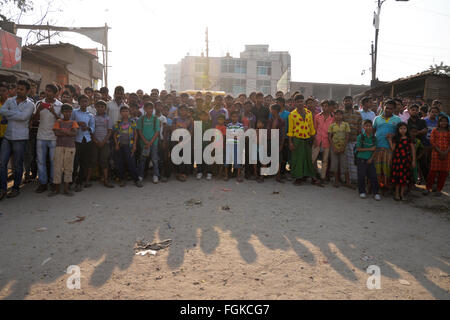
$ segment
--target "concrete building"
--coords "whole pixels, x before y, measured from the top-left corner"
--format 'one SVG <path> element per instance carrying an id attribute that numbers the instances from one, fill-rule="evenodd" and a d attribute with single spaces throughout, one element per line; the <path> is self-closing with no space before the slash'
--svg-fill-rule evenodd
<path id="1" fill-rule="evenodd" d="M 166 72 L 165 73 L 165 89 L 170 91 L 174 90 L 179 91 L 180 89 L 180 81 L 181 67 L 181 63 L 177 63 L 179 64 L 169 64 L 165 65 Z"/>
<path id="2" fill-rule="evenodd" d="M 166 71 L 166 75 L 165 90 L 175 89 L 179 82 L 178 91 L 193 90 L 200 90 L 223 91 L 234 96 L 244 93 L 249 94 L 255 91 L 260 91 L 266 94 L 274 94 L 279 90 L 286 92 L 290 90 L 291 70 L 291 57 L 289 53 L 285 51 L 269 51 L 269 45 L 245 45 L 245 51 L 241 52 L 239 59 L 232 57 L 228 54 L 224 57 L 209 57 L 209 82 L 207 76 L 208 64 L 208 60 L 204 55 L 200 56 L 186 56 L 177 64 L 173 64 L 165 65 Z"/>
<path id="3" fill-rule="evenodd" d="M 103 65 L 98 62 L 98 57 L 90 53 L 85 50 L 71 44 L 65 43 L 59 43 L 61 44 L 34 46 L 32 47 L 23 47 L 22 54 L 22 70 L 31 72 L 41 75 L 42 79 L 41 83 L 45 85 L 49 83 L 57 82 L 63 85 L 69 84 L 80 85 L 82 88 L 89 87 L 99 88 L 99 81 L 103 79 Z"/>
<path id="4" fill-rule="evenodd" d="M 341 102 L 345 96 L 354 96 L 364 92 L 370 88 L 370 86 L 364 85 L 343 84 L 327 83 L 298 82 L 291 82 L 290 88 L 290 92 L 293 93 L 297 91 L 304 95 L 306 97 L 313 96 L 320 100 L 334 100 L 338 102 Z"/>

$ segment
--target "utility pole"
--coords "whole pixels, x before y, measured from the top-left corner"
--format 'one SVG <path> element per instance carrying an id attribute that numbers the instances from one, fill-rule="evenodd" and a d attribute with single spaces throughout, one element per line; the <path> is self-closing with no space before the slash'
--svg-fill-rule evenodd
<path id="1" fill-rule="evenodd" d="M 378 42 L 379 38 L 380 22 L 381 10 L 383 3 L 387 0 L 376 0 L 378 1 L 377 12 L 374 13 L 374 26 L 376 30 L 375 33 L 375 46 L 372 42 L 372 48 L 371 52 L 372 60 L 372 81 L 371 85 L 373 88 L 378 80 L 377 77 L 377 72 L 378 50 Z M 397 1 L 401 1 L 406 2 L 410 0 L 395 0 Z"/>
<path id="2" fill-rule="evenodd" d="M 377 79 L 376 75 L 377 71 L 377 65 L 378 43 L 379 36 L 380 18 L 382 4 L 387 0 L 378 0 L 377 12 L 375 13 L 374 20 L 374 26 L 376 30 L 375 33 L 375 46 L 372 42 L 372 85 L 373 87 Z"/>
<path id="3" fill-rule="evenodd" d="M 209 37 L 208 26 L 206 29 L 206 58 L 205 77 L 205 85 L 206 83 L 205 89 L 210 89 L 210 79 L 209 74 L 210 70 L 209 51 Z"/>
<path id="4" fill-rule="evenodd" d="M 109 69 L 108 60 L 108 51 L 109 53 L 108 44 L 108 31 L 109 29 L 107 23 L 105 23 L 105 37 L 106 41 L 105 48 L 104 73 L 104 78 L 105 82 L 103 86 L 108 87 L 108 67 Z"/>

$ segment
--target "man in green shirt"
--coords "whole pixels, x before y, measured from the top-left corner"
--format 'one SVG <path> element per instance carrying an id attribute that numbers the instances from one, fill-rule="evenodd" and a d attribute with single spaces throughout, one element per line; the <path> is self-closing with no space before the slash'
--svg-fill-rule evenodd
<path id="1" fill-rule="evenodd" d="M 137 123 L 137 129 L 140 139 L 142 152 L 140 157 L 138 173 L 140 181 L 142 182 L 147 164 L 147 160 L 150 156 L 153 163 L 153 183 L 156 184 L 159 182 L 159 171 L 158 160 L 159 162 L 158 153 L 158 145 L 161 126 L 160 121 L 153 113 L 154 109 L 154 104 L 151 102 L 146 102 L 144 106 L 145 115 L 141 116 Z"/>
<path id="2" fill-rule="evenodd" d="M 358 173 L 358 186 L 361 199 L 365 199 L 367 197 L 366 192 L 366 179 L 369 179 L 375 199 L 380 202 L 381 198 L 379 194 L 379 188 L 376 171 L 374 164 L 374 156 L 376 149 L 376 139 L 373 134 L 372 120 L 365 120 L 363 125 L 364 127 L 364 133 L 363 133 L 357 137 L 356 148 L 356 161 Z"/>

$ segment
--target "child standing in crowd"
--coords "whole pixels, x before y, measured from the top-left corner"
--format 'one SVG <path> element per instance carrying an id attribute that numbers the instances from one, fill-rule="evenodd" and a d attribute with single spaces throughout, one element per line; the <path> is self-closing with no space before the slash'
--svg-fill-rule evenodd
<path id="1" fill-rule="evenodd" d="M 423 179 L 420 180 L 426 184 L 430 168 L 432 149 L 431 143 L 430 141 L 433 130 L 437 128 L 438 124 L 438 119 L 440 111 L 439 107 L 434 106 L 430 108 L 428 115 L 424 120 L 426 121 L 428 131 L 426 137 L 424 144 L 424 155 L 423 155 L 420 168 L 421 168 L 422 174 Z"/>
<path id="2" fill-rule="evenodd" d="M 169 130 L 169 121 L 172 126 L 172 121 L 166 117 L 163 113 L 163 109 L 164 107 L 162 101 L 157 101 L 154 106 L 155 106 L 155 110 L 154 115 L 159 119 L 160 123 L 160 134 L 158 144 L 158 158 L 159 164 L 158 166 L 160 174 L 161 182 L 167 182 L 168 180 L 165 174 L 161 174 L 161 171 L 166 171 L 167 164 L 164 155 L 163 151 L 163 147 L 165 136 Z M 162 93 L 164 92 L 166 91 L 162 91 Z"/>
<path id="3" fill-rule="evenodd" d="M 79 127 L 76 121 L 71 120 L 72 112 L 72 107 L 68 104 L 61 105 L 61 112 L 63 115 L 63 120 L 60 119 L 55 122 L 53 130 L 57 138 L 56 144 L 54 166 L 54 182 L 55 186 L 53 192 L 48 195 L 52 197 L 60 194 L 60 187 L 61 183 L 64 183 L 64 195 L 69 196 L 73 196 L 73 193 L 69 189 L 69 185 L 72 181 L 72 177 L 74 161 L 76 151 L 75 144 L 75 138 Z"/>
<path id="4" fill-rule="evenodd" d="M 143 181 L 147 160 L 150 157 L 153 164 L 153 183 L 156 184 L 159 182 L 159 160 L 158 153 L 159 151 L 158 146 L 161 127 L 160 121 L 153 113 L 154 109 L 154 105 L 152 102 L 148 102 L 144 105 L 145 115 L 138 120 L 137 129 L 140 139 L 142 152 L 139 163 L 138 175 L 140 181 Z"/>
<path id="5" fill-rule="evenodd" d="M 213 174 L 212 165 L 205 164 L 205 159 L 203 159 L 203 163 L 199 165 L 198 166 L 197 180 L 201 180 L 202 179 L 205 174 L 209 182 L 212 178 L 212 172 Z M 199 116 L 200 120 L 202 123 L 202 137 L 203 137 L 206 131 L 210 129 L 211 129 L 211 122 L 209 119 L 208 112 L 204 110 L 199 112 Z M 206 141 L 207 142 L 203 141 L 202 146 L 202 155 L 203 155 L 206 148 L 210 143 Z"/>
<path id="6" fill-rule="evenodd" d="M 102 172 L 103 176 L 103 183 L 106 188 L 115 188 L 109 181 L 108 174 L 109 163 L 108 161 L 110 156 L 109 141 L 111 137 L 113 125 L 110 119 L 106 114 L 107 103 L 104 100 L 98 100 L 95 105 L 96 112 L 95 121 L 95 132 L 93 136 L 93 139 L 95 146 L 93 149 L 93 157 L 95 162 L 100 168 Z"/>
<path id="7" fill-rule="evenodd" d="M 217 164 L 218 168 L 218 172 L 217 179 L 221 179 L 223 174 L 224 174 L 225 169 L 226 157 L 226 151 L 223 142 L 225 141 L 226 137 L 226 129 L 225 122 L 226 118 L 224 114 L 222 114 L 217 117 L 217 123 L 215 127 L 215 129 L 219 130 L 221 133 L 222 139 L 222 143 L 221 144 L 218 138 L 218 136 L 215 140 L 216 146 L 217 146 L 223 149 L 223 164 Z"/>
<path id="8" fill-rule="evenodd" d="M 431 170 L 428 179 L 426 195 L 430 193 L 437 177 L 438 177 L 437 188 L 437 196 L 441 196 L 446 181 L 450 170 L 449 152 L 450 150 L 450 141 L 449 120 L 446 115 L 440 115 L 438 119 L 438 127 L 432 131 L 430 142 L 433 148 L 431 159 Z"/>
<path id="9" fill-rule="evenodd" d="M 117 123 L 114 128 L 114 138 L 116 154 L 116 165 L 118 172 L 118 176 L 120 180 L 120 187 L 126 187 L 125 164 L 127 167 L 130 175 L 138 189 L 143 187 L 142 181 L 139 179 L 134 159 L 138 137 L 136 131 L 136 125 L 129 121 L 129 108 L 123 105 L 120 109 L 120 115 L 122 120 Z"/>
<path id="10" fill-rule="evenodd" d="M 217 124 L 219 115 L 221 115 L 221 114 L 225 116 L 225 119 L 228 119 L 229 115 L 228 116 L 228 111 L 223 106 L 223 97 L 221 96 L 216 96 L 214 100 L 214 107 L 210 112 L 210 116 L 212 124 L 212 125 L 214 128 Z"/>
<path id="11" fill-rule="evenodd" d="M 329 102 L 326 100 L 321 103 L 322 108 L 322 112 L 316 115 L 314 119 L 314 125 L 317 132 L 314 141 L 313 152 L 312 150 L 313 163 L 317 170 L 317 159 L 322 151 L 322 166 L 320 172 L 320 178 L 322 183 L 324 183 L 327 175 L 329 158 L 330 154 L 330 142 L 328 134 L 330 125 L 332 124 L 334 120 L 333 115 L 330 111 Z"/>
<path id="12" fill-rule="evenodd" d="M 170 107 L 167 105 L 163 106 L 162 114 L 166 117 L 167 121 L 167 126 L 163 130 L 163 136 L 161 140 L 161 160 L 162 158 L 161 174 L 162 178 L 161 179 L 162 182 L 167 182 L 171 175 L 172 171 L 172 164 L 170 156 L 171 151 L 170 147 L 171 143 L 171 132 L 173 121 L 169 116 Z M 170 97 L 170 95 L 167 96 Z M 168 98 L 165 99 L 168 100 Z"/>
<path id="13" fill-rule="evenodd" d="M 343 121 L 343 110 L 336 110 L 335 114 L 334 121 L 330 126 L 328 131 L 329 135 L 329 139 L 331 142 L 331 163 L 332 165 L 331 170 L 335 175 L 335 180 L 334 185 L 336 188 L 339 187 L 340 176 L 345 175 L 345 184 L 347 187 L 351 187 L 349 174 L 348 169 L 346 152 L 346 148 L 349 140 L 350 131 L 350 127 L 348 123 Z"/>
<path id="14" fill-rule="evenodd" d="M 243 106 L 243 114 L 241 118 L 244 129 L 246 131 L 249 129 L 255 129 L 256 127 L 256 119 L 255 115 L 251 112 L 253 105 L 251 101 L 246 101 Z M 250 152 L 249 139 L 247 136 L 245 139 L 245 178 L 247 179 L 251 179 L 251 166 L 249 163 L 249 154 Z"/>
<path id="15" fill-rule="evenodd" d="M 192 138 L 193 128 L 193 124 L 191 120 L 190 121 L 190 116 L 188 112 L 188 107 L 185 105 L 181 105 L 178 109 L 178 117 L 173 120 L 172 127 L 172 132 L 178 129 L 183 129 L 188 130 Z M 187 176 L 189 173 L 191 165 L 183 163 L 177 166 L 177 179 L 181 182 L 187 182 Z M 177 144 L 177 142 L 173 142 L 173 144 Z M 182 158 L 183 156 L 181 153 L 180 155 Z"/>
<path id="16" fill-rule="evenodd" d="M 271 144 L 274 143 L 271 139 L 271 130 L 278 130 L 279 132 L 278 150 L 279 154 L 279 163 L 281 163 L 283 147 L 284 147 L 285 135 L 285 124 L 284 120 L 280 116 L 281 106 L 277 104 L 271 106 L 271 120 L 270 118 L 267 125 L 268 133 L 267 131 L 268 143 L 268 149 L 271 153 Z M 278 171 L 276 177 L 276 181 L 280 183 L 285 183 L 281 178 L 281 166 L 279 166 Z"/>
<path id="17" fill-rule="evenodd" d="M 239 112 L 234 110 L 231 114 L 231 122 L 227 126 L 227 131 L 226 154 L 226 160 L 227 158 L 225 169 L 225 181 L 228 181 L 229 177 L 229 172 L 231 172 L 231 165 L 233 165 L 233 169 L 237 171 L 237 180 L 239 183 L 244 182 L 241 175 L 242 165 L 242 158 L 243 154 L 241 152 L 241 145 L 239 140 L 236 136 L 240 133 L 244 134 L 244 129 L 243 125 L 239 121 Z"/>
<path id="18" fill-rule="evenodd" d="M 417 138 L 419 131 L 417 127 L 413 125 L 409 126 L 408 125 L 410 134 L 411 139 L 414 144 L 416 153 L 416 165 L 414 169 L 412 169 L 412 178 L 410 183 L 409 190 L 411 190 L 416 186 L 414 185 L 418 182 L 419 174 L 419 167 L 418 165 L 423 157 L 424 153 L 424 147 L 420 139 Z"/>
<path id="19" fill-rule="evenodd" d="M 392 163 L 392 183 L 395 187 L 395 200 L 398 201 L 402 200 L 405 201 L 407 200 L 405 193 L 408 186 L 411 180 L 411 169 L 414 169 L 416 165 L 415 145 L 409 136 L 408 127 L 406 123 L 400 123 L 397 127 L 396 133 L 394 137 L 388 139 L 393 152 Z"/>
<path id="20" fill-rule="evenodd" d="M 92 161 L 93 160 L 92 156 L 94 145 L 92 140 L 92 136 L 95 131 L 95 123 L 94 116 L 86 110 L 89 103 L 89 98 L 85 95 L 81 95 L 79 98 L 79 102 L 80 108 L 72 112 L 72 119 L 78 123 L 79 127 L 76 137 L 76 157 L 78 160 L 79 168 L 75 190 L 77 192 L 82 192 L 83 187 L 87 185 L 87 179 L 90 175 L 93 166 Z"/>
<path id="21" fill-rule="evenodd" d="M 250 146 L 251 153 L 249 155 L 252 163 L 256 163 L 254 164 L 253 165 L 253 174 L 255 178 L 258 183 L 263 183 L 264 181 L 264 177 L 260 174 L 260 170 L 263 166 L 260 161 L 260 153 L 264 153 L 265 152 L 263 143 L 260 139 L 260 130 L 264 130 L 266 127 L 266 123 L 262 120 L 258 120 L 256 124 L 256 138 L 257 143 Z"/>
<path id="22" fill-rule="evenodd" d="M 140 112 L 139 105 L 136 103 L 132 103 L 134 104 L 130 104 L 130 118 L 129 120 L 137 124 L 138 119 L 142 116 L 142 113 Z"/>
<path id="23" fill-rule="evenodd" d="M 362 116 L 358 111 L 354 110 L 353 101 L 352 96 L 348 96 L 344 98 L 343 102 L 345 110 L 344 109 L 343 121 L 349 124 L 350 132 L 347 146 L 346 147 L 346 152 L 348 169 L 349 173 L 350 183 L 356 182 L 357 178 L 357 169 L 355 164 L 354 153 L 355 148 L 356 144 L 356 140 L 362 129 Z"/>
<path id="24" fill-rule="evenodd" d="M 288 178 L 286 177 L 287 171 L 287 165 L 289 161 L 290 157 L 289 142 L 287 135 L 289 128 L 289 120 L 290 112 L 287 107 L 285 98 L 284 98 L 280 96 L 276 99 L 277 105 L 278 103 L 281 107 L 282 112 L 280 113 L 280 117 L 284 120 L 285 126 L 285 130 L 282 134 L 285 136 L 284 143 L 282 149 L 280 161 L 281 171 L 281 178 L 282 180 Z"/>
<path id="25" fill-rule="evenodd" d="M 377 179 L 376 170 L 374 164 L 374 157 L 376 149 L 376 140 L 373 134 L 372 120 L 365 120 L 363 126 L 365 132 L 358 136 L 357 140 L 356 149 L 357 153 L 356 156 L 356 160 L 358 171 L 358 186 L 361 199 L 366 199 L 366 180 L 368 179 L 371 185 L 372 191 L 375 196 L 375 200 L 380 201 L 381 197 L 379 194 L 379 188 Z"/>

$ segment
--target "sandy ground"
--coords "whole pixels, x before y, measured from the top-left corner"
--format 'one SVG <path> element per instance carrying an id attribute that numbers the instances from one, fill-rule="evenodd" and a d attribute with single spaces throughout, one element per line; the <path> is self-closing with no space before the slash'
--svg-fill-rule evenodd
<path id="1" fill-rule="evenodd" d="M 335 299 L 450 299 L 450 199 L 448 195 L 438 199 L 416 195 L 411 203 L 397 203 L 390 199 L 377 202 L 372 199 L 360 200 L 354 190 L 329 187 L 322 189 L 309 185 L 296 187 L 289 183 L 281 186 L 271 179 L 263 184 L 252 183 L 189 181 L 184 184 L 174 181 L 156 186 L 149 183 L 142 190 L 130 185 L 123 189 L 106 190 L 98 184 L 73 198 L 60 197 L 51 199 L 34 193 L 35 185 L 27 185 L 19 198 L 0 202 L 0 299 Z M 135 241 L 144 238 L 149 241 L 173 240 L 171 247 L 158 252 L 156 256 L 135 257 L 133 249 Z M 368 290 L 366 284 L 369 275 L 366 271 L 371 264 L 381 268 L 381 290 Z M 67 289 L 67 267 L 78 265 L 81 271 L 81 290 Z M 201 205 L 186 206 L 185 202 L 191 199 L 203 201 Z M 83 222 L 71 224 L 78 216 L 87 217 Z M 230 211 L 223 211 L 222 206 L 230 206 Z"/>

